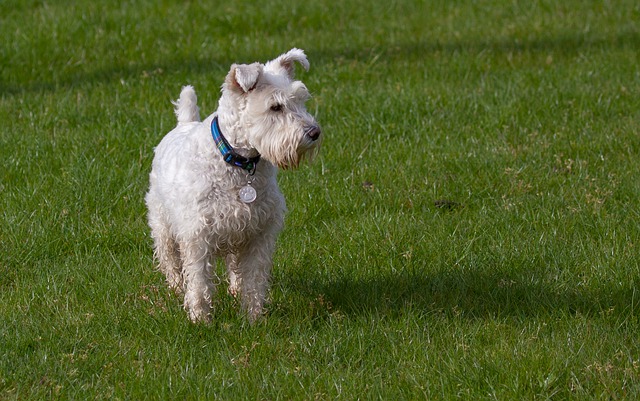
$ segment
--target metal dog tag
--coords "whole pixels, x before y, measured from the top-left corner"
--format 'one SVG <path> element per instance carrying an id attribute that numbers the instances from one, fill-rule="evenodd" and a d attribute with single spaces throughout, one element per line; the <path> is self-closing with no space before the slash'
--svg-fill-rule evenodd
<path id="1" fill-rule="evenodd" d="M 257 196 L 256 190 L 251 186 L 250 185 L 246 185 L 240 189 L 238 193 L 241 201 L 245 203 L 249 203 L 254 202 Z"/>

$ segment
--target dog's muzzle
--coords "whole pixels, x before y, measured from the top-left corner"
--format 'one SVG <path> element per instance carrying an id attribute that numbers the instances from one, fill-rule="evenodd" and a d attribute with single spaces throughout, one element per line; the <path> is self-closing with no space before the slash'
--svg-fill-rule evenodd
<path id="1" fill-rule="evenodd" d="M 308 138 L 313 142 L 317 141 L 320 137 L 321 131 L 320 127 L 317 125 L 313 125 L 306 127 L 304 133 L 307 138 Z"/>

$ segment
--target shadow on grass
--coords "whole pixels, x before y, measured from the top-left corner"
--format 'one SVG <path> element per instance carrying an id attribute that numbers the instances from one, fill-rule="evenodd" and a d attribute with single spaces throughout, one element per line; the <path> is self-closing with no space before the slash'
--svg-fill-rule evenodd
<path id="1" fill-rule="evenodd" d="M 332 64 L 338 59 L 359 60 L 368 60 L 374 57 L 390 60 L 399 59 L 423 61 L 426 55 L 438 52 L 451 53 L 466 52 L 472 54 L 487 51 L 507 54 L 523 52 L 539 52 L 560 51 L 564 54 L 577 54 L 587 48 L 614 48 L 629 47 L 633 49 L 640 49 L 640 33 L 633 31 L 626 31 L 612 35 L 599 37 L 576 34 L 522 39 L 518 38 L 481 38 L 465 41 L 404 43 L 375 45 L 365 47 L 315 51 L 312 47 L 306 49 L 312 64 L 321 69 L 323 65 Z M 226 56 L 216 58 L 207 54 L 193 54 L 191 58 L 178 57 L 174 59 L 156 63 L 136 64 L 129 60 L 116 60 L 107 68 L 73 74 L 55 81 L 34 81 L 27 84 L 19 84 L 0 81 L 0 94 L 17 94 L 27 92 L 47 92 L 69 87 L 73 87 L 87 83 L 118 81 L 122 79 L 139 79 L 152 71 L 163 71 L 169 73 L 181 73 L 202 74 L 214 71 L 227 71 L 232 63 L 260 60 L 265 61 L 276 56 L 272 54 L 249 54 L 241 52 L 232 57 Z M 289 48 L 282 48 L 283 53 Z"/>
<path id="2" fill-rule="evenodd" d="M 372 313 L 393 316 L 410 311 L 416 313 L 441 313 L 472 318 L 484 318 L 502 316 L 543 316 L 555 313 L 592 316 L 604 314 L 628 317 L 637 315 L 640 310 L 640 295 L 636 291 L 637 286 L 632 279 L 623 287 L 610 288 L 599 284 L 596 289 L 583 288 L 579 286 L 563 287 L 541 282 L 532 275 L 522 277 L 470 271 L 448 271 L 424 276 L 400 273 L 383 275 L 375 278 L 346 278 L 322 282 L 313 280 L 307 281 L 302 277 L 291 278 L 291 286 L 311 300 L 319 300 L 331 310 L 337 310 L 348 315 L 366 315 Z"/>

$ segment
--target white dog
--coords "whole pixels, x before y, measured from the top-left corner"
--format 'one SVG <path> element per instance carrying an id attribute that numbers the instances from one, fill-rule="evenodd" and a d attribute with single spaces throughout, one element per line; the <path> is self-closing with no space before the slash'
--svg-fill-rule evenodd
<path id="1" fill-rule="evenodd" d="M 224 257 L 229 278 L 229 292 L 234 295 L 240 294 L 243 306 L 252 322 L 261 316 L 270 282 L 273 254 L 277 237 L 282 228 L 286 209 L 284 198 L 276 183 L 277 168 L 294 168 L 307 156 L 315 155 L 321 140 L 321 131 L 315 119 L 306 111 L 305 102 L 311 97 L 303 82 L 294 80 L 294 63 L 299 62 L 306 70 L 310 66 L 303 51 L 295 48 L 266 64 L 232 65 L 223 85 L 218 110 L 201 123 L 194 89 L 190 86 L 184 87 L 175 106 L 178 123 L 175 129 L 168 133 L 156 148 L 150 178 L 150 189 L 146 196 L 149 224 L 160 269 L 166 276 L 168 285 L 184 295 L 184 305 L 192 321 L 209 320 L 215 283 L 211 263 L 212 257 Z"/>

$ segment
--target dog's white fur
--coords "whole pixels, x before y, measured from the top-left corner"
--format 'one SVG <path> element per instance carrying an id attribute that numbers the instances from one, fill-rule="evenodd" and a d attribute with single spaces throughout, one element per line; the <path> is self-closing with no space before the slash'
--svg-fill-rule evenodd
<path id="1" fill-rule="evenodd" d="M 266 64 L 232 65 L 223 85 L 218 110 L 201 122 L 194 88 L 185 85 L 176 104 L 177 127 L 167 134 L 156 148 L 150 178 L 150 188 L 145 198 L 156 257 L 170 287 L 184 294 L 184 306 L 193 321 L 210 320 L 213 294 L 216 284 L 211 262 L 212 257 L 224 257 L 229 278 L 229 293 L 239 296 L 250 320 L 254 321 L 262 314 L 270 282 L 272 260 L 276 239 L 282 228 L 286 209 L 284 198 L 276 183 L 277 168 L 295 168 L 304 157 L 315 155 L 320 141 L 320 129 L 315 119 L 307 112 L 304 104 L 311 96 L 303 83 L 294 79 L 294 63 L 299 62 L 306 70 L 310 66 L 303 51 L 295 48 Z M 262 155 L 253 176 L 243 169 L 226 163 L 214 143 L 210 128 L 212 120 L 217 115 L 222 133 L 235 150 L 247 157 Z M 257 193 L 257 199 L 248 205 L 239 199 L 238 190 L 250 180 Z"/>

